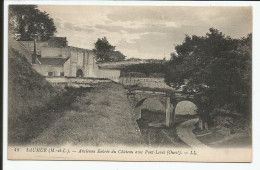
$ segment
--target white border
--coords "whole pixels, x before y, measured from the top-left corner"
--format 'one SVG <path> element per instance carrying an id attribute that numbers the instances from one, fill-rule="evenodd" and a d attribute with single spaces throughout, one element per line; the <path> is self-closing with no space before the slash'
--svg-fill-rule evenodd
<path id="1" fill-rule="evenodd" d="M 54 169 L 71 170 L 72 168 L 76 170 L 81 169 L 93 169 L 112 170 L 144 169 L 149 168 L 150 170 L 157 169 L 180 169 L 178 168 L 186 169 L 199 170 L 210 169 L 214 170 L 225 169 L 247 170 L 252 169 L 260 169 L 260 123 L 257 121 L 260 121 L 260 105 L 258 105 L 256 101 L 260 101 L 260 89 L 259 91 L 260 79 L 258 75 L 260 72 L 260 33 L 260 3 L 258 2 L 206 2 L 199 2 L 193 1 L 189 2 L 155 1 L 142 1 L 144 2 L 130 1 L 126 2 L 120 1 L 47 1 L 27 1 L 21 0 L 19 1 L 5 1 L 4 4 L 4 92 L 4 101 L 3 99 L 4 107 L 3 118 L 4 122 L 3 127 L 4 132 L 3 151 L 3 164 L 4 170 L 46 170 Z M 7 22 L 8 13 L 7 9 L 9 4 L 57 4 L 62 5 L 66 4 L 77 5 L 130 5 L 134 6 L 137 5 L 171 6 L 169 5 L 178 6 L 253 6 L 253 163 L 191 163 L 169 162 L 121 162 L 89 161 L 11 161 L 7 160 L 7 89 L 8 85 L 7 76 L 8 71 L 7 52 L 8 43 Z"/>

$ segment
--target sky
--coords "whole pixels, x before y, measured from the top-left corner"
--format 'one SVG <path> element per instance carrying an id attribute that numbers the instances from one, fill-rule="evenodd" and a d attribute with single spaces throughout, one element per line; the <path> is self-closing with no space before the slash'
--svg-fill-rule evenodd
<path id="1" fill-rule="evenodd" d="M 67 37 L 68 45 L 89 49 L 94 49 L 94 44 L 98 38 L 106 37 L 111 45 L 116 46 L 116 50 L 120 51 L 129 58 L 156 59 L 170 58 L 170 54 L 175 51 L 175 45 L 182 43 L 186 34 L 204 36 L 209 30 L 209 28 L 213 27 L 219 30 L 226 35 L 236 38 L 243 37 L 252 32 L 252 12 L 250 7 L 198 7 L 148 6 L 94 6 L 50 5 L 39 5 L 38 8 L 42 11 L 46 11 L 54 21 L 57 28 L 56 36 Z"/>

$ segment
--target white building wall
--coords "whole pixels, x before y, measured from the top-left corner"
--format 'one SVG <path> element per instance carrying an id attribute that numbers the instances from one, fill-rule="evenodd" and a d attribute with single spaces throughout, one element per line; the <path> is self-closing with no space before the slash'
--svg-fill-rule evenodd
<path id="1" fill-rule="evenodd" d="M 70 60 L 71 59 L 68 59 L 64 64 L 64 76 L 69 77 L 71 77 L 71 70 L 70 63 L 71 65 Z"/>
<path id="2" fill-rule="evenodd" d="M 61 58 L 62 56 L 62 48 L 54 48 L 46 47 L 42 47 L 41 50 L 41 57 L 46 58 Z"/>
<path id="3" fill-rule="evenodd" d="M 89 52 L 86 54 L 86 71 L 87 75 L 85 76 L 90 77 L 97 77 L 98 71 L 98 66 L 95 62 L 94 54 L 93 54 Z"/>
<path id="4" fill-rule="evenodd" d="M 71 71 L 71 75 L 69 76 L 73 77 L 76 77 L 77 67 L 77 52 L 75 51 L 71 51 L 70 62 Z"/>
<path id="5" fill-rule="evenodd" d="M 82 49 L 76 48 L 77 47 L 69 48 L 64 47 L 56 48 L 48 47 L 48 43 L 47 42 L 43 42 L 41 43 L 37 43 L 36 47 L 37 47 L 38 52 L 39 50 L 41 54 L 41 57 L 46 58 L 69 58 L 64 64 L 63 66 L 40 65 L 33 65 L 33 68 L 42 75 L 44 76 L 48 76 L 48 72 L 53 72 L 53 76 L 60 76 L 60 72 L 64 72 L 64 76 L 69 77 L 76 77 L 77 70 L 80 69 L 83 71 L 84 77 L 99 78 L 104 78 L 111 79 L 115 81 L 118 81 L 120 76 L 120 70 L 99 69 L 99 67 L 96 63 L 95 59 L 95 55 L 93 52 Z M 33 41 L 29 42 L 27 41 L 25 42 L 21 42 L 24 46 L 30 50 L 33 50 L 34 44 L 33 46 Z"/>
<path id="6" fill-rule="evenodd" d="M 17 41 L 20 43 L 27 49 L 32 52 L 34 51 L 34 41 Z M 37 42 L 36 40 L 36 51 L 38 55 L 41 55 L 41 48 L 43 47 L 47 47 L 48 45 L 48 43 L 46 42 Z"/>
<path id="7" fill-rule="evenodd" d="M 49 71 L 50 72 L 53 72 L 53 76 L 56 77 L 56 76 L 60 76 L 60 73 L 63 72 L 64 72 L 64 70 L 63 66 L 59 66 L 43 65 L 32 65 L 33 68 L 40 74 L 44 76 L 48 76 Z"/>
<path id="8" fill-rule="evenodd" d="M 79 67 L 83 67 L 84 65 L 84 58 L 83 60 L 84 54 L 82 53 L 77 53 L 77 66 Z"/>
<path id="9" fill-rule="evenodd" d="M 64 47 L 66 48 L 64 48 L 63 46 L 62 51 L 62 58 L 66 58 L 70 57 L 70 52 L 69 48 Z"/>
<path id="10" fill-rule="evenodd" d="M 99 69 L 98 72 L 98 78 L 103 78 L 110 79 L 114 81 L 119 82 L 120 72 L 120 70 L 116 70 L 104 69 Z"/>

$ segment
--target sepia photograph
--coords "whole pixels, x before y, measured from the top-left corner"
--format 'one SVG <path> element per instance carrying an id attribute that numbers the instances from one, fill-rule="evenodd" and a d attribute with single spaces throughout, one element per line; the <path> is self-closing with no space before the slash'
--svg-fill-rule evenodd
<path id="1" fill-rule="evenodd" d="M 32 4 L 9 4 L 8 9 L 8 159 L 15 160 L 101 160 L 124 161 L 185 161 L 220 162 L 252 162 L 252 36 L 253 24 L 252 7 L 248 6 L 135 6 L 103 5 L 54 5 Z"/>

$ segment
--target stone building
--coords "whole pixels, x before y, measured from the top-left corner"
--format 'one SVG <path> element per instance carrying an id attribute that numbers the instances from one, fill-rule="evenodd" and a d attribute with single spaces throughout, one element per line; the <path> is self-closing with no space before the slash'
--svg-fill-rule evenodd
<path id="1" fill-rule="evenodd" d="M 66 37 L 52 37 L 49 41 L 45 42 L 39 41 L 35 43 L 34 41 L 19 41 L 22 45 L 30 51 L 37 56 L 34 63 L 32 63 L 33 68 L 38 72 L 44 76 L 49 77 L 71 77 L 100 78 L 104 78 L 111 79 L 117 81 L 120 75 L 120 71 L 118 70 L 100 69 L 98 65 L 96 64 L 95 59 L 95 55 L 92 50 L 85 49 L 71 46 L 68 46 L 68 43 Z"/>

